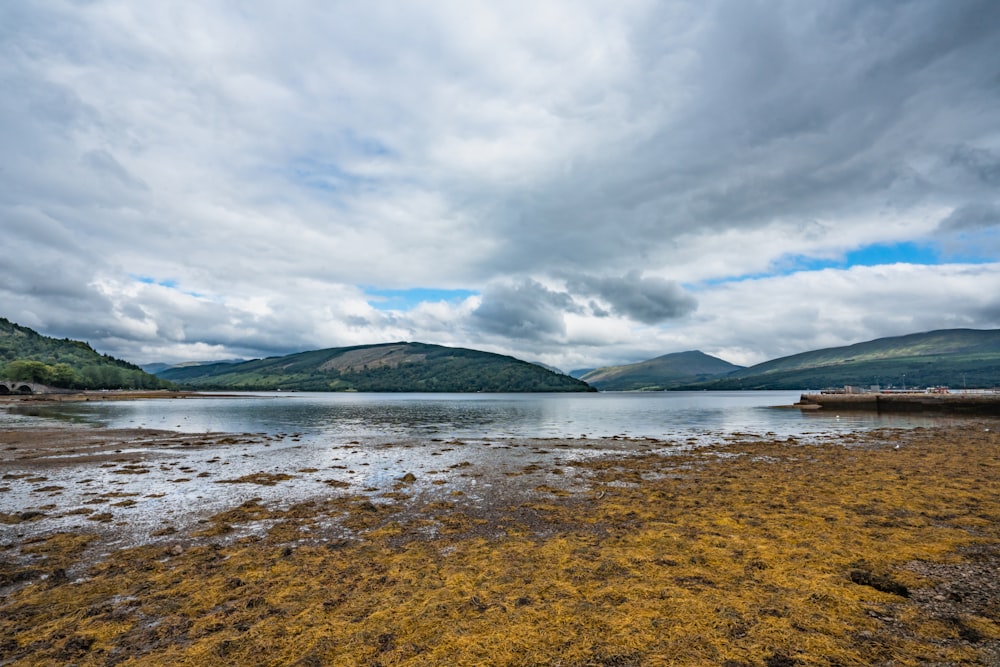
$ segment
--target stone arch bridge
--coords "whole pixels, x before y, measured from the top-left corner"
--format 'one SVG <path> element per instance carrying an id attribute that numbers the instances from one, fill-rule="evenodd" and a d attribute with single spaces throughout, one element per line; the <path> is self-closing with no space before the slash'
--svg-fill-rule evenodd
<path id="1" fill-rule="evenodd" d="M 7 395 L 21 395 L 41 393 L 47 393 L 52 390 L 48 386 L 37 383 L 20 381 L 0 380 L 0 396 Z"/>

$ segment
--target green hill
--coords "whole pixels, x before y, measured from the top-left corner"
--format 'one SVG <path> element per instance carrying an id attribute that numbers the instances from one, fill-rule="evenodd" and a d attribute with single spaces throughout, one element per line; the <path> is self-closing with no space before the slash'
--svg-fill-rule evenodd
<path id="1" fill-rule="evenodd" d="M 178 363 L 165 363 L 161 362 L 149 363 L 140 365 L 141 368 L 148 373 L 159 375 L 166 371 L 171 369 L 192 366 L 201 366 L 215 364 L 228 364 L 241 363 L 248 360 L 244 359 L 228 359 L 224 360 L 204 361 L 193 361 Z"/>
<path id="2" fill-rule="evenodd" d="M 101 355 L 84 342 L 67 339 L 57 339 L 40 335 L 32 329 L 18 325 L 0 317 L 0 379 L 38 383 L 58 387 L 84 389 L 155 389 L 172 387 L 170 383 L 145 372 L 137 366 L 107 355 Z"/>
<path id="3" fill-rule="evenodd" d="M 363 391 L 382 392 L 577 392 L 594 390 L 584 382 L 508 356 L 461 348 L 452 348 L 428 344 L 400 342 L 387 344 L 326 349 L 233 364 L 226 363 L 175 368 L 164 371 L 158 376 L 191 389 L 236 390 Z"/>
<path id="4" fill-rule="evenodd" d="M 599 390 L 607 391 L 662 390 L 685 384 L 695 383 L 737 371 L 743 368 L 699 351 L 686 352 L 667 354 L 653 359 L 629 365 L 606 367 L 593 370 L 582 375 L 581 379 Z"/>
<path id="5" fill-rule="evenodd" d="M 811 351 L 777 359 L 734 372 L 724 378 L 685 387 L 691 389 L 817 389 L 849 385 L 867 388 L 875 385 L 885 388 L 948 386 L 955 388 L 988 388 L 1000 385 L 1000 330 L 955 329 L 935 331 L 873 340 L 848 346 Z"/>

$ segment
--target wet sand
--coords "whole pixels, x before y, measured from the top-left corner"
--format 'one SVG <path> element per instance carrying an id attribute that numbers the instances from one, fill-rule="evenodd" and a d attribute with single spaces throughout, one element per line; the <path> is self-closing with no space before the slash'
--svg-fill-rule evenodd
<path id="1" fill-rule="evenodd" d="M 113 429 L 44 420 L 32 420 L 0 431 L 0 524 L 17 525 L 17 538 L 28 539 L 56 531 L 87 527 L 104 547 L 134 546 L 161 541 L 162 530 L 177 532 L 196 528 L 214 514 L 253 499 L 281 508 L 334 494 L 363 494 L 375 503 L 414 506 L 442 501 L 461 495 L 469 508 L 483 515 L 534 497 L 540 485 L 572 493 L 588 487 L 583 471 L 572 466 L 585 459 L 683 449 L 685 445 L 645 439 L 420 439 L 326 441 L 293 433 L 263 434 L 187 433 L 141 428 Z M 240 536 L 263 528 L 251 524 L 242 528 Z"/>
<path id="2" fill-rule="evenodd" d="M 10 424 L 0 434 L 0 664 L 521 665 L 890 665 L 1000 664 L 1000 422 L 985 420 L 928 428 L 833 435 L 819 443 L 749 434 L 721 438 L 710 448 L 652 440 L 482 440 L 308 443 L 297 434 L 186 434 L 142 429 L 112 430 L 76 425 Z"/>

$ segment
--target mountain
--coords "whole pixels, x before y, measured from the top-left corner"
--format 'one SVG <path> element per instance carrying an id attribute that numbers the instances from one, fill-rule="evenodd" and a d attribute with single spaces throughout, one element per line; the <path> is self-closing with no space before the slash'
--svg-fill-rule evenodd
<path id="1" fill-rule="evenodd" d="M 529 362 L 555 373 L 559 375 L 569 375 L 561 369 L 554 366 L 549 365 L 539 361 L 535 361 L 533 362 Z"/>
<path id="2" fill-rule="evenodd" d="M 734 372 L 722 379 L 694 384 L 684 388 L 695 389 L 817 389 L 849 385 L 867 388 L 873 386 L 902 388 L 909 387 L 949 386 L 955 388 L 986 388 L 1000 385 L 1000 330 L 952 329 L 877 339 L 848 346 L 811 351 L 773 360 Z"/>
<path id="3" fill-rule="evenodd" d="M 192 361 L 170 364 L 172 363 L 156 362 L 140 365 L 141 368 L 148 373 L 158 375 L 169 369 L 193 366 L 197 366 L 217 364 L 228 364 L 241 363 L 248 360 L 244 359 L 229 359 L 225 360 L 203 361 Z"/>
<path id="4" fill-rule="evenodd" d="M 84 342 L 67 339 L 57 339 L 41 335 L 29 328 L 18 325 L 0 317 L 0 379 L 39 383 L 58 387 L 86 389 L 117 389 L 126 388 L 147 389 L 170 388 L 171 384 L 145 372 L 137 366 L 107 355 L 101 355 Z"/>
<path id="5" fill-rule="evenodd" d="M 361 391 L 392 392 L 568 392 L 594 391 L 586 383 L 515 358 L 486 352 L 419 343 L 400 342 L 396 343 L 326 349 L 233 364 L 224 363 L 169 369 L 158 376 L 192 389 L 239 390 Z"/>
<path id="6" fill-rule="evenodd" d="M 689 351 L 669 354 L 645 361 L 633 364 L 600 368 L 585 373 L 579 378 L 601 391 L 660 390 L 672 388 L 678 385 L 695 383 L 737 371 L 743 368 L 699 351 Z"/>

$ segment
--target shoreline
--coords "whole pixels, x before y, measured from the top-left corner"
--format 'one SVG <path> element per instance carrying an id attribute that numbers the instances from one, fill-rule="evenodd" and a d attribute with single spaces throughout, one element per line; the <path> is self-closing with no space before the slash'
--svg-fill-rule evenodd
<path id="1" fill-rule="evenodd" d="M 243 394 L 208 393 L 186 390 L 67 390 L 49 393 L 19 394 L 8 394 L 0 395 L 0 405 L 22 403 L 69 402 L 77 402 L 117 400 L 168 399 L 203 398 L 222 398 L 241 397 Z"/>
<path id="2" fill-rule="evenodd" d="M 80 426 L 7 428 L 0 444 L 0 487 L 31 500 L 20 513 L 68 513 L 80 528 L 26 534 L 46 517 L 7 515 L 1 526 L 0 652 L 14 665 L 74 664 L 550 664 L 593 665 L 726 664 L 732 667 L 827 664 L 991 664 L 1000 658 L 1000 423 L 971 420 L 942 427 L 837 434 L 821 445 L 751 435 L 699 449 L 642 441 L 602 440 L 601 456 L 545 458 L 581 446 L 567 440 L 387 443 L 362 455 L 391 461 L 414 453 L 442 469 L 352 483 L 336 461 L 321 470 L 274 468 L 272 458 L 252 459 L 259 470 L 242 480 L 222 471 L 248 448 L 271 457 L 276 447 L 295 448 L 294 433 L 270 442 L 253 435 L 214 434 L 204 443 L 171 431 L 117 431 Z M 108 480 L 137 484 L 184 453 L 191 453 L 190 468 L 216 475 L 208 488 L 244 488 L 246 498 L 185 524 L 147 525 L 154 541 L 115 545 L 94 536 L 124 531 L 115 515 L 158 500 L 95 487 L 92 504 L 58 506 L 77 480 L 53 484 L 54 469 L 66 465 L 50 455 L 71 449 Z M 508 468 L 463 462 L 464 451 L 490 446 L 503 458 L 524 453 Z M 284 500 L 287 490 L 310 483 L 318 490 L 307 498 Z"/>

